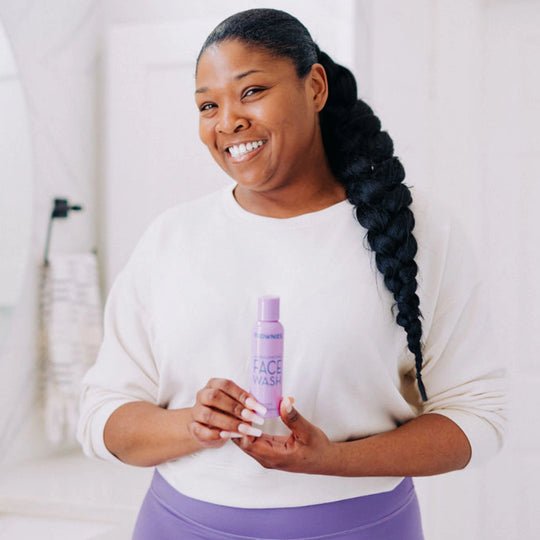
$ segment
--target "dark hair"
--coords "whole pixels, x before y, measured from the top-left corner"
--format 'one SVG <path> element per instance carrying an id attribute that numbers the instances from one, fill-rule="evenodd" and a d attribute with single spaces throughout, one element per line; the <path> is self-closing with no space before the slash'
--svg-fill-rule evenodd
<path id="1" fill-rule="evenodd" d="M 422 362 L 422 328 L 416 277 L 418 269 L 414 259 L 417 251 L 417 243 L 412 232 L 415 224 L 414 216 L 409 207 L 412 202 L 411 192 L 404 183 L 405 171 L 398 158 L 393 155 L 393 142 L 387 132 L 381 130 L 380 120 L 365 102 L 357 98 L 356 80 L 348 69 L 336 63 L 325 53 L 319 50 L 305 26 L 288 13 L 273 9 L 250 9 L 236 14 L 226 19 L 215 28 L 203 44 L 197 63 L 201 55 L 210 45 L 229 40 L 237 40 L 265 50 L 275 56 L 288 58 L 293 61 L 298 77 L 306 77 L 314 63 L 321 63 L 327 73 L 329 92 L 328 99 L 319 116 L 324 147 L 332 172 L 344 186 L 348 200 L 354 205 L 357 220 L 367 231 L 367 241 L 375 256 L 376 265 L 395 301 L 392 310 L 397 309 L 396 322 L 406 331 L 408 347 L 415 358 L 417 383 L 422 399 L 428 400 L 421 376 Z"/>

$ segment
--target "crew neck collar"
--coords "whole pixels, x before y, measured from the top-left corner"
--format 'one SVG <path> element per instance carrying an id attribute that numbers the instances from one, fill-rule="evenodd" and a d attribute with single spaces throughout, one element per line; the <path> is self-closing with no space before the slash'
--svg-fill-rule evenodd
<path id="1" fill-rule="evenodd" d="M 232 184 L 225 187 L 222 192 L 223 198 L 227 212 L 232 216 L 239 219 L 253 223 L 270 225 L 274 227 L 292 228 L 300 226 L 304 226 L 332 219 L 345 210 L 354 208 L 347 199 L 322 209 L 286 218 L 279 218 L 260 215 L 248 211 L 241 206 L 237 201 L 234 195 L 233 191 L 237 184 Z"/>

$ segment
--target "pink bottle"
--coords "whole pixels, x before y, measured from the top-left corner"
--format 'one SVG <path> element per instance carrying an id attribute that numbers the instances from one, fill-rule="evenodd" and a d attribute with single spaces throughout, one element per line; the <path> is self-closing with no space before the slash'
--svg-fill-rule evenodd
<path id="1" fill-rule="evenodd" d="M 279 321 L 279 297 L 267 295 L 258 298 L 258 320 L 253 329 L 252 338 L 252 352 L 250 393 L 268 409 L 265 418 L 274 418 L 279 417 L 279 404 L 282 396 L 283 350 L 283 336 L 284 330 L 282 325 Z"/>

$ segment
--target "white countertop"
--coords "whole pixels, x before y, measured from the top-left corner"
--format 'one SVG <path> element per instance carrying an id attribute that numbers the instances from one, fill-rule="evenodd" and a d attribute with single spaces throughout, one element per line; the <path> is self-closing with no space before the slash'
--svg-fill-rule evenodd
<path id="1" fill-rule="evenodd" d="M 59 540 L 66 538 L 128 540 L 141 504 L 151 480 L 153 468 L 140 468 L 98 461 L 86 457 L 78 450 L 69 453 L 13 466 L 0 470 L 0 537 L 7 539 L 38 538 L 30 532 L 39 530 L 41 539 Z"/>

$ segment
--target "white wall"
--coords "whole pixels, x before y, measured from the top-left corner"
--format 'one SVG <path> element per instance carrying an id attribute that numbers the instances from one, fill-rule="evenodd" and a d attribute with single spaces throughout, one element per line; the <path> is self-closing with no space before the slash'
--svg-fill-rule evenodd
<path id="1" fill-rule="evenodd" d="M 74 252 L 103 247 L 107 237 L 103 216 L 103 48 L 108 30 L 118 25 L 182 21 L 186 12 L 203 19 L 209 11 L 217 20 L 238 9 L 261 5 L 283 7 L 298 15 L 323 43 L 329 33 L 333 35 L 338 58 L 356 63 L 360 92 L 373 106 L 394 139 L 397 152 L 406 166 L 408 183 L 419 186 L 447 200 L 466 225 L 481 257 L 494 294 L 491 300 L 498 329 L 497 348 L 512 370 L 519 412 L 514 414 L 511 434 L 506 450 L 483 470 L 457 473 L 420 482 L 427 529 L 435 540 L 533 538 L 535 498 L 534 489 L 540 478 L 537 462 L 539 438 L 535 431 L 540 369 L 536 360 L 540 336 L 539 284 L 535 276 L 539 263 L 537 202 L 540 194 L 535 172 L 540 167 L 538 130 L 540 113 L 538 69 L 540 4 L 532 0 L 409 0 L 357 0 L 353 11 L 350 2 L 331 2 L 334 20 L 343 20 L 343 26 L 328 25 L 324 15 L 328 2 L 191 2 L 138 0 L 23 2 L 0 1 L 0 14 L 11 37 L 30 105 L 35 157 L 35 223 L 30 263 L 25 276 L 25 292 L 17 311 L 12 331 L 0 357 L 0 379 L 10 381 L 0 397 L 0 463 L 10 463 L 53 451 L 44 441 L 37 402 L 39 373 L 36 345 L 37 284 L 51 197 L 63 195 L 85 206 L 86 211 L 55 225 L 54 250 Z M 347 54 L 345 43 L 355 35 L 357 50 Z"/>
<path id="2" fill-rule="evenodd" d="M 476 249 L 490 292 L 489 302 L 495 329 L 493 352 L 509 368 L 511 391 L 510 431 L 504 451 L 485 467 L 417 481 L 421 497 L 427 536 L 438 540 L 536 538 L 538 533 L 535 511 L 540 501 L 534 490 L 540 480 L 540 437 L 534 428 L 540 404 L 540 366 L 537 361 L 540 336 L 540 286 L 537 275 L 540 258 L 538 199 L 540 195 L 537 173 L 540 163 L 540 143 L 538 127 L 540 120 L 540 79 L 538 68 L 540 53 L 540 3 L 533 0 L 451 0 L 371 1 L 359 1 L 358 23 L 368 22 L 369 36 L 359 36 L 358 65 L 367 76 L 364 92 L 392 136 L 407 173 L 406 182 L 444 200 L 465 227 Z"/>
<path id="3" fill-rule="evenodd" d="M 33 210 L 32 185 L 33 181 L 32 160 L 27 158 L 32 155 L 27 108 L 17 72 L 17 67 L 8 38 L 0 23 L 0 117 L 3 125 L 10 128 L 0 130 L 0 167 L 2 196 L 0 198 L 0 231 L 2 231 L 2 241 L 0 245 L 0 317 L 4 309 L 9 309 L 17 303 L 20 292 L 20 282 L 26 263 Z M 0 319 L 0 340 L 4 334 L 4 328 Z"/>
<path id="4" fill-rule="evenodd" d="M 2 346 L 0 361 L 0 378 L 2 385 L 0 396 L 0 465 L 50 453 L 54 450 L 45 441 L 39 397 L 40 366 L 37 350 L 37 322 L 39 277 L 52 198 L 65 195 L 73 202 L 81 202 L 86 210 L 65 221 L 56 220 L 51 250 L 65 252 L 89 251 L 95 246 L 97 149 L 96 121 L 98 117 L 96 97 L 99 32 L 101 27 L 100 3 L 91 1 L 17 2 L 1 0 L 0 14 L 13 47 L 28 104 L 34 155 L 34 221 L 29 259 L 24 278 L 23 293 L 14 315 L 9 336 Z"/>

